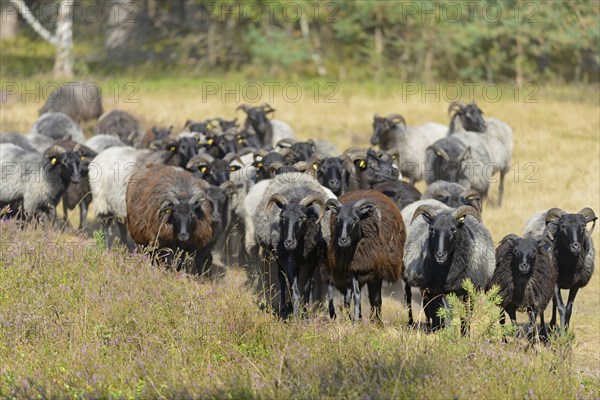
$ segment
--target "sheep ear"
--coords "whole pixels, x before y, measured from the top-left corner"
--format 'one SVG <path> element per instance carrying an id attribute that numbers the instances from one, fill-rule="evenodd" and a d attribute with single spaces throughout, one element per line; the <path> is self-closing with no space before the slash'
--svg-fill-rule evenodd
<path id="1" fill-rule="evenodd" d="M 333 199 L 328 199 L 326 203 L 326 208 L 330 211 L 336 215 L 338 215 L 339 210 L 341 207 L 342 206 L 338 199 L 337 199 L 331 198 Z"/>
<path id="2" fill-rule="evenodd" d="M 437 156 L 445 160 L 445 161 L 449 161 L 450 158 L 449 157 L 445 150 L 435 145 L 432 145 L 427 148 L 431 150 L 433 150 L 436 155 Z"/>

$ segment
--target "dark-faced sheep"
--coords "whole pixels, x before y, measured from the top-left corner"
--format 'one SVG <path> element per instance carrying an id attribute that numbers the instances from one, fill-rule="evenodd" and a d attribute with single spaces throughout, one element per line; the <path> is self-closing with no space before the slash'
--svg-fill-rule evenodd
<path id="1" fill-rule="evenodd" d="M 398 114 L 393 114 L 386 117 L 381 117 L 375 113 L 373 121 L 373 132 L 370 143 L 374 146 L 379 145 L 380 150 L 387 150 L 398 149 L 399 159 L 397 160 L 402 176 L 408 178 L 413 185 L 416 182 L 424 179 L 425 152 L 427 147 L 447 135 L 447 128 L 443 125 L 436 123 L 428 123 L 417 126 L 406 126 L 406 122 L 402 116 Z"/>
<path id="2" fill-rule="evenodd" d="M 557 277 L 557 271 L 550 254 L 550 242 L 546 237 L 528 238 L 521 238 L 513 234 L 504 237 L 495 251 L 496 263 L 496 268 L 493 276 L 488 286 L 497 285 L 500 289 L 499 293 L 502 299 L 501 307 L 508 314 L 512 323 L 516 325 L 516 310 L 529 313 L 530 328 L 527 334 L 532 339 L 536 333 L 535 326 L 538 315 L 540 319 L 539 336 L 544 341 L 547 337 L 544 318 L 544 311 L 552 298 L 554 293 L 554 288 Z"/>
<path id="3" fill-rule="evenodd" d="M 430 184 L 422 195 L 421 199 L 435 199 L 453 208 L 456 208 L 462 205 L 469 205 L 477 209 L 481 214 L 482 208 L 481 196 L 476 190 L 464 187 L 464 186 L 457 183 L 440 180 Z"/>
<path id="4" fill-rule="evenodd" d="M 589 282 L 594 270 L 595 249 L 591 237 L 597 218 L 592 208 L 587 207 L 574 214 L 567 213 L 559 208 L 555 208 L 534 214 L 526 224 L 525 237 L 531 237 L 546 234 L 552 239 L 552 254 L 558 270 L 558 276 L 553 301 L 552 317 L 549 324 L 553 328 L 556 324 L 556 312 L 557 306 L 560 318 L 560 331 L 566 330 L 570 322 L 574 300 L 580 288 L 586 286 Z M 560 289 L 568 289 L 569 293 L 566 307 L 563 301 Z M 587 225 L 590 221 L 594 224 L 588 232 Z"/>
<path id="5" fill-rule="evenodd" d="M 187 171 L 177 167 L 160 165 L 150 165 L 139 170 L 131 179 L 127 187 L 126 203 L 127 207 L 127 227 L 131 236 L 136 243 L 145 246 L 152 246 L 158 249 L 168 249 L 166 257 L 170 259 L 179 249 L 194 255 L 195 265 L 194 272 L 199 274 L 211 267 L 212 257 L 209 246 L 212 241 L 212 233 L 211 206 L 206 193 L 206 184 Z"/>
<path id="6" fill-rule="evenodd" d="M 294 134 L 292 129 L 287 123 L 274 119 L 269 119 L 269 115 L 271 115 L 276 111 L 267 103 L 253 107 L 246 104 L 240 105 L 237 109 L 241 109 L 246 113 L 247 117 L 245 121 L 245 128 L 252 128 L 260 140 L 261 146 L 275 146 L 281 139 L 290 138 L 294 139 Z"/>
<path id="7" fill-rule="evenodd" d="M 353 162 L 355 166 L 355 177 L 353 178 L 357 183 L 356 189 L 365 190 L 372 189 L 374 184 L 399 179 L 400 175 L 398 168 L 394 164 L 394 160 L 395 152 L 377 152 L 371 148 L 367 149 L 353 147 L 348 149 L 344 152 Z"/>
<path id="8" fill-rule="evenodd" d="M 449 134 L 461 131 L 469 131 L 479 133 L 482 137 L 490 158 L 491 164 L 489 180 L 491 177 L 491 173 L 499 172 L 499 182 L 498 205 L 501 206 L 504 189 L 504 183 L 505 175 L 510 171 L 513 147 L 513 139 L 512 130 L 509 125 L 502 121 L 494 118 L 483 118 L 483 112 L 475 103 L 467 104 L 460 102 L 454 102 L 449 105 L 448 112 L 451 119 L 449 130 Z"/>
<path id="9" fill-rule="evenodd" d="M 405 246 L 404 261 L 406 265 L 405 277 L 410 285 L 421 289 L 425 306 L 425 314 L 432 329 L 438 329 L 442 324 L 437 312 L 438 308 L 445 303 L 445 294 L 453 293 L 465 298 L 466 294 L 462 286 L 465 279 L 470 279 L 476 288 L 482 290 L 487 287 L 495 269 L 495 260 L 494 249 L 490 233 L 481 222 L 481 218 L 477 210 L 470 206 L 462 206 L 456 209 L 443 209 L 447 206 L 436 207 L 422 205 L 415 210 Z"/>
<path id="10" fill-rule="evenodd" d="M 319 159 L 313 163 L 313 166 L 316 170 L 316 176 L 321 185 L 330 189 L 336 196 L 340 196 L 352 190 L 357 188 L 358 184 L 355 174 L 355 167 L 350 157 L 346 155 L 342 155 L 342 156 L 330 157 Z"/>
<path id="11" fill-rule="evenodd" d="M 9 143 L 2 143 L 0 147 L 1 178 L 0 183 L 0 209 L 8 204 L 12 206 L 21 205 L 24 213 L 29 217 L 36 216 L 41 212 L 46 213 L 53 223 L 56 219 L 55 208 L 70 182 L 77 183 L 81 180 L 78 156 L 62 147 L 54 145 L 49 148 L 42 154 L 26 150 L 22 148 Z"/>
<path id="12" fill-rule="evenodd" d="M 417 201 L 421 198 L 421 193 L 412 184 L 399 180 L 395 180 L 393 181 L 384 182 L 373 185 L 373 189 L 378 191 L 384 194 L 394 201 L 400 210 L 401 210 L 408 205 Z"/>
<path id="13" fill-rule="evenodd" d="M 329 224 L 322 219 L 326 216 L 325 203 L 328 197 L 325 191 L 313 177 L 302 173 L 292 172 L 276 176 L 266 187 L 253 217 L 253 227 L 255 227 L 256 241 L 266 253 L 275 256 L 278 267 L 280 294 L 280 315 L 285 319 L 293 309 L 294 316 L 299 317 L 301 304 L 305 309 L 308 304 L 312 278 L 314 272 L 325 257 L 329 238 Z M 291 304 L 286 299 L 286 287 L 291 291 Z M 247 195 L 246 200 L 250 200 Z"/>
<path id="14" fill-rule="evenodd" d="M 360 304 L 361 300 L 360 290 L 363 285 L 367 283 L 371 308 L 371 319 L 381 323 L 381 290 L 383 281 L 394 283 L 403 275 L 404 265 L 402 257 L 406 235 L 405 227 L 398 207 L 386 196 L 379 192 L 370 190 L 349 192 L 338 199 L 327 200 L 327 207 L 332 213 L 330 221 L 331 239 L 328 249 L 327 271 L 332 282 L 343 293 L 351 292 L 354 300 L 354 320 L 361 318 Z M 330 299 L 330 316 L 335 316 L 332 297 Z"/>

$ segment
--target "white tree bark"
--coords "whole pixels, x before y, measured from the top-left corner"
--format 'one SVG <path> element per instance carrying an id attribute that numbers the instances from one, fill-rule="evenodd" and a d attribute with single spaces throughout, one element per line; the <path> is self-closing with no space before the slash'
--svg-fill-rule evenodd
<path id="1" fill-rule="evenodd" d="M 9 1 L 2 0 L 0 7 L 0 16 L 1 20 L 0 27 L 0 40 L 6 40 L 15 38 L 17 36 L 18 28 L 18 13 L 17 9 L 15 5 Z"/>
<path id="2" fill-rule="evenodd" d="M 54 71 L 55 76 L 60 77 L 73 77 L 73 62 L 72 51 L 73 43 L 72 32 L 73 10 L 73 0 L 62 0 L 59 9 L 60 14 L 57 21 L 56 30 L 54 35 L 43 26 L 39 22 L 23 0 L 9 0 L 16 6 L 18 11 L 32 28 L 45 40 L 53 45 L 57 48 L 55 60 Z"/>
<path id="3" fill-rule="evenodd" d="M 327 72 L 320 55 L 313 44 L 311 40 L 310 29 L 308 21 L 305 14 L 303 12 L 300 16 L 300 26 L 302 34 L 305 39 L 308 43 L 311 51 L 311 56 L 317 68 L 317 72 L 318 72 L 320 76 L 326 76 Z"/>

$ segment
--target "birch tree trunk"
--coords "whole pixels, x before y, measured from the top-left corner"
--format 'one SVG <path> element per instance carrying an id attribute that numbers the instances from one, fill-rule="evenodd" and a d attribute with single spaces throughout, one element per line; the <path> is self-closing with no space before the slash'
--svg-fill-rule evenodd
<path id="1" fill-rule="evenodd" d="M 56 52 L 54 68 L 54 76 L 68 78 L 73 76 L 73 60 L 72 51 L 73 43 L 72 32 L 73 10 L 73 0 L 61 0 L 55 35 L 46 29 L 35 17 L 23 0 L 10 0 L 16 7 L 19 12 L 27 22 L 42 38 L 56 47 Z"/>
<path id="2" fill-rule="evenodd" d="M 9 1 L 5 1 L 3 0 L 0 5 L 0 21 L 1 19 L 0 28 L 0 40 L 7 40 L 12 39 L 16 37 L 18 32 L 18 13 L 17 8 L 14 4 Z"/>

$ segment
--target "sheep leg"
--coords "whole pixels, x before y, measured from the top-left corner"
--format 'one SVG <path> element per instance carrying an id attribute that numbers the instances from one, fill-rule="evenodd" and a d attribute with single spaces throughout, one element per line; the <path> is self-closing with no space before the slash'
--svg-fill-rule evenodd
<path id="1" fill-rule="evenodd" d="M 360 307 L 361 297 L 359 281 L 354 274 L 352 277 L 352 289 L 354 301 L 354 317 L 353 322 L 354 322 L 358 321 L 361 317 L 361 312 Z"/>
<path id="2" fill-rule="evenodd" d="M 110 231 L 111 221 L 110 219 L 105 217 L 101 217 L 101 223 L 104 236 L 105 244 L 107 249 L 111 247 L 110 236 Z"/>
<path id="3" fill-rule="evenodd" d="M 560 333 L 564 332 L 565 326 L 565 319 L 566 309 L 558 285 L 555 285 L 555 292 L 554 299 L 556 300 L 556 304 L 558 309 L 558 313 L 560 318 Z"/>
<path id="4" fill-rule="evenodd" d="M 87 220 L 88 206 L 85 202 L 81 202 L 79 206 L 80 215 L 79 228 L 80 229 L 87 225 L 86 222 Z M 67 215 L 65 212 L 65 216 Z"/>
<path id="5" fill-rule="evenodd" d="M 291 297 L 294 316 L 295 318 L 299 318 L 299 310 L 301 297 L 298 284 L 298 277 L 296 271 L 295 264 L 293 259 L 293 255 L 288 255 L 285 264 L 287 274 L 288 282 L 290 286 L 291 290 Z"/>
<path id="6" fill-rule="evenodd" d="M 535 311 L 531 310 L 528 314 L 529 314 L 529 325 L 526 333 L 528 340 L 533 342 L 535 340 L 536 334 L 536 326 L 537 314 Z"/>
<path id="7" fill-rule="evenodd" d="M 539 336 L 541 342 L 546 343 L 547 343 L 548 339 L 547 331 L 546 330 L 544 317 L 544 313 L 542 310 L 539 314 L 540 319 L 540 323 Z"/>
<path id="8" fill-rule="evenodd" d="M 117 227 L 120 244 L 124 245 L 128 245 L 127 238 L 127 231 L 124 223 L 120 221 L 116 220 L 115 219 L 115 223 Z"/>
<path id="9" fill-rule="evenodd" d="M 279 312 L 282 319 L 285 319 L 289 313 L 289 309 L 288 304 L 286 300 L 287 280 L 285 273 L 282 268 L 279 268 L 278 273 L 280 289 L 280 308 Z"/>
<path id="10" fill-rule="evenodd" d="M 464 337 L 465 336 L 469 333 L 469 321 L 471 317 L 473 310 L 473 304 L 470 300 L 470 296 L 468 294 L 464 294 L 466 295 L 463 295 L 463 301 L 467 306 L 469 311 L 468 312 L 467 318 L 462 319 L 461 322 L 461 333 Z M 445 305 L 448 309 L 448 306 L 446 306 L 447 302 L 444 302 Z"/>
<path id="11" fill-rule="evenodd" d="M 336 319 L 334 300 L 335 286 L 330 282 L 328 285 L 328 295 L 329 299 L 328 304 L 329 314 L 331 319 Z"/>
<path id="12" fill-rule="evenodd" d="M 369 298 L 371 309 L 371 313 L 370 317 L 371 321 L 381 325 L 383 325 L 383 322 L 381 318 L 382 296 L 381 297 L 382 280 L 378 279 L 372 282 L 368 282 L 367 287 L 368 285 Z"/>
<path id="13" fill-rule="evenodd" d="M 556 317 L 557 309 L 556 292 L 557 288 L 555 284 L 555 294 L 552 298 L 552 312 L 551 319 L 549 323 L 549 328 L 554 331 L 556 324 Z"/>
<path id="14" fill-rule="evenodd" d="M 404 279 L 404 283 L 405 283 L 404 289 L 405 293 L 404 294 L 405 300 L 407 304 L 408 310 L 408 325 L 413 327 L 414 323 L 412 311 L 412 295 L 411 288 L 406 279 Z"/>
<path id="15" fill-rule="evenodd" d="M 63 213 L 63 217 L 66 224 L 68 220 L 68 209 L 65 201 L 63 196 L 62 203 Z"/>
<path id="16" fill-rule="evenodd" d="M 351 320 L 352 318 L 352 316 L 350 312 L 350 305 L 352 298 L 353 291 L 351 285 L 346 288 L 346 292 L 344 298 L 344 309 L 347 311 L 350 318 Z"/>
<path id="17" fill-rule="evenodd" d="M 499 185 L 498 202 L 498 207 L 501 207 L 502 203 L 504 188 L 504 182 L 507 171 L 503 169 L 503 170 L 500 171 L 500 181 Z"/>
<path id="18" fill-rule="evenodd" d="M 573 303 L 579 289 L 578 287 L 574 287 L 570 289 L 566 307 L 565 318 L 564 328 L 565 330 L 569 327 L 572 311 Z M 561 320 L 561 324 L 562 326 L 562 322 Z"/>

